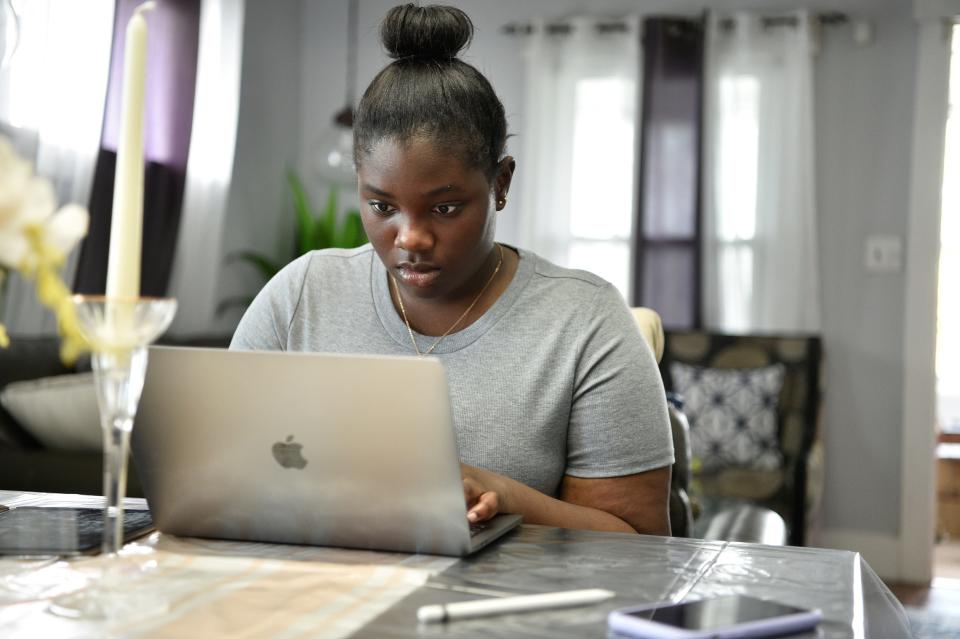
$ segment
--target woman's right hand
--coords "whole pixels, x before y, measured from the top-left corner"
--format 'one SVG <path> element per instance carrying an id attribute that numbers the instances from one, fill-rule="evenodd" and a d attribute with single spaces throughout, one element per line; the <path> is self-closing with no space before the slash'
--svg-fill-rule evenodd
<path id="1" fill-rule="evenodd" d="M 493 472 L 461 463 L 461 470 L 468 521 L 472 523 L 489 520 L 500 512 L 505 500 L 505 482 L 501 481 L 502 477 Z"/>

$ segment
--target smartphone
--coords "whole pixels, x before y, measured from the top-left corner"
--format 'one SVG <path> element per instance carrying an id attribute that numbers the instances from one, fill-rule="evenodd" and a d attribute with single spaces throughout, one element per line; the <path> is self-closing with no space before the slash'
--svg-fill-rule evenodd
<path id="1" fill-rule="evenodd" d="M 103 508 L 43 507 L 24 507 L 11 508 L 0 512 L 0 555 L 76 555 L 97 552 L 102 544 Z M 149 509 L 126 509 L 124 515 L 124 541 L 128 541 L 154 529 Z"/>
<path id="2" fill-rule="evenodd" d="M 739 595 L 733 595 L 681 603 L 663 603 L 616 610 L 608 615 L 608 628 L 621 635 L 641 639 L 718 639 L 738 637 L 769 637 L 815 629 L 822 619 L 822 612 L 784 605 L 776 602 Z"/>

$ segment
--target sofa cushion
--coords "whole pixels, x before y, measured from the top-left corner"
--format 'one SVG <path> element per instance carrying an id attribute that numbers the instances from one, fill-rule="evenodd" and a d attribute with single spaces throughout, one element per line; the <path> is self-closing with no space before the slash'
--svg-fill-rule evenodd
<path id="1" fill-rule="evenodd" d="M 781 468 L 783 461 L 778 434 L 777 405 L 784 378 L 784 367 L 780 364 L 758 368 L 736 369 L 717 369 L 672 362 L 670 368 L 675 390 L 684 398 L 684 408 L 691 427 L 691 444 L 693 455 L 700 460 L 702 472 L 713 473 L 732 468 L 742 468 L 771 471 Z"/>
<path id="2" fill-rule="evenodd" d="M 743 468 L 729 468 L 709 476 L 708 481 L 703 481 L 698 482 L 699 493 L 708 498 L 727 498 L 738 500 L 761 502 L 771 499 L 783 486 L 785 480 L 783 472 L 779 471 L 747 469 Z"/>
<path id="3" fill-rule="evenodd" d="M 19 381 L 75 372 L 64 365 L 59 358 L 59 339 L 51 337 L 27 337 L 11 334 L 9 347 L 0 349 L 0 390 L 10 383 Z M 34 448 L 40 446 L 38 442 L 26 432 L 18 421 L 0 406 L 0 447 L 21 448 Z"/>
<path id="4" fill-rule="evenodd" d="M 11 383 L 0 392 L 0 403 L 29 433 L 45 447 L 58 450 L 87 451 L 102 450 L 102 435 L 92 373 L 79 373 Z"/>

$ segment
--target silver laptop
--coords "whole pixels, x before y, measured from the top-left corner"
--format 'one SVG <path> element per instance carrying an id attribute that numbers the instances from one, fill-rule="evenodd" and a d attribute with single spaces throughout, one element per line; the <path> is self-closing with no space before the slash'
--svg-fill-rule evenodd
<path id="1" fill-rule="evenodd" d="M 518 515 L 501 515 L 474 528 L 468 524 L 445 373 L 439 360 L 431 359 L 151 347 L 143 394 L 133 432 L 133 457 L 156 527 L 163 532 L 185 536 L 346 547 L 461 556 L 474 552 L 519 524 Z"/>

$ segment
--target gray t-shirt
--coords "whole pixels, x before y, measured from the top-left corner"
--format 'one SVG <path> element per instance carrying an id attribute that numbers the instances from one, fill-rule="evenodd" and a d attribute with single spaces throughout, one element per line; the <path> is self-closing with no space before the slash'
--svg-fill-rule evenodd
<path id="1" fill-rule="evenodd" d="M 663 386 L 656 364 L 620 294 L 609 283 L 590 273 L 559 267 L 521 249 L 518 269 L 505 292 L 477 321 L 443 339 L 433 352 L 442 362 L 447 373 L 458 448 L 463 462 L 504 474 L 551 496 L 557 496 L 564 474 L 586 478 L 614 477 L 646 471 L 673 463 L 673 452 Z M 414 355 L 408 329 L 392 304 L 385 267 L 369 245 L 351 250 L 331 249 L 309 253 L 289 264 L 264 287 L 242 318 L 230 348 L 249 350 L 277 350 L 398 355 Z M 422 352 L 437 338 L 414 333 Z"/>

